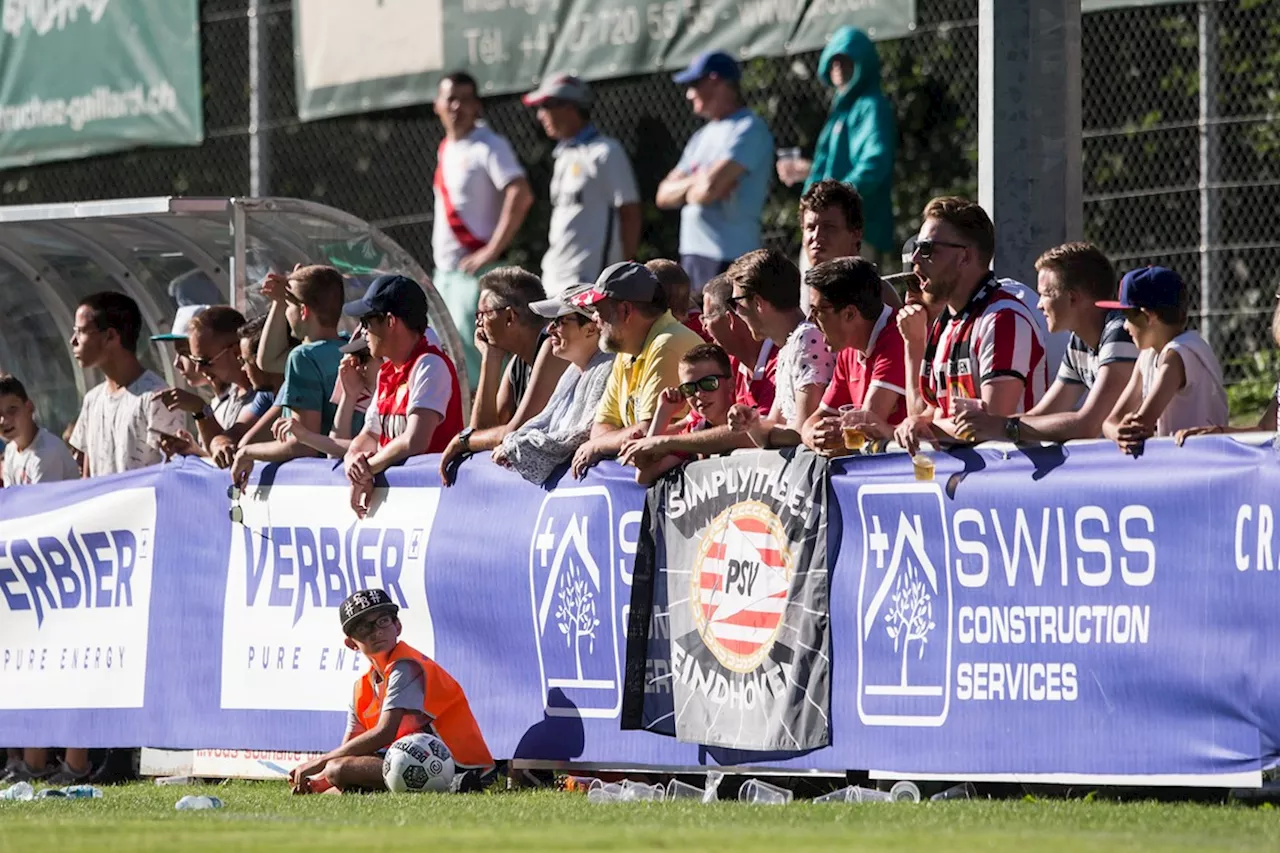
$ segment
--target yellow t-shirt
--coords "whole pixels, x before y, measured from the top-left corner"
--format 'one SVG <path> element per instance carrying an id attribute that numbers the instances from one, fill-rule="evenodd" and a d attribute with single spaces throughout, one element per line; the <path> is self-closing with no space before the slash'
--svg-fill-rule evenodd
<path id="1" fill-rule="evenodd" d="M 668 311 L 659 317 L 652 325 L 640 355 L 619 354 L 615 359 L 610 377 L 597 411 L 596 422 L 619 428 L 629 427 L 652 418 L 656 412 L 663 389 L 679 384 L 678 365 L 683 354 L 704 342 L 698 334 L 682 324 Z"/>

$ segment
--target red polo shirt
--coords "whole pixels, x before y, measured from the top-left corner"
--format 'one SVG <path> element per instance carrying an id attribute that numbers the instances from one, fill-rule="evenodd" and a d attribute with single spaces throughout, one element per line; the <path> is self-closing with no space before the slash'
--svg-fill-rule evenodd
<path id="1" fill-rule="evenodd" d="M 905 384 L 906 378 L 904 343 L 896 324 L 896 309 L 886 305 L 872 330 L 865 353 L 849 346 L 838 353 L 833 377 L 823 397 L 821 407 L 825 412 L 836 413 L 841 406 L 853 404 L 861 409 L 872 387 L 881 387 L 900 395 L 898 403 L 889 419 L 890 425 L 898 425 L 906 416 Z"/>

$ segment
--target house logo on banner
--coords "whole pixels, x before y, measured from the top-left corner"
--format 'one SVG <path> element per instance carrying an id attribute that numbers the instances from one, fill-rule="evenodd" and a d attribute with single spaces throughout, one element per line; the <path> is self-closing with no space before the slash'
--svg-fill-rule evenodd
<path id="1" fill-rule="evenodd" d="M 401 639 L 429 657 L 434 656 L 434 633 L 425 591 L 425 558 L 439 499 L 439 488 L 379 489 L 376 510 L 361 521 L 350 510 L 347 486 L 275 486 L 251 490 L 241 502 L 244 523 L 233 525 L 224 614 L 222 653 L 221 706 L 227 709 L 342 711 L 348 706 L 353 679 L 368 668 L 367 660 L 344 645 L 338 610 L 342 601 L 358 590 L 381 587 L 400 608 Z"/>
<path id="2" fill-rule="evenodd" d="M 858 714 L 864 725 L 941 726 L 948 717 L 952 645 L 952 588 L 949 564 L 949 541 L 941 491 L 935 483 L 863 485 L 857 495 L 863 530 L 863 563 L 858 596 Z"/>
<path id="3" fill-rule="evenodd" d="M 757 669 L 770 654 L 785 614 L 793 572 L 790 544 L 780 519 L 763 503 L 751 501 L 737 504 L 720 513 L 703 534 L 691 574 L 689 595 L 696 626 L 705 646 L 722 665 L 735 672 L 748 673 Z"/>
<path id="4" fill-rule="evenodd" d="M 0 709 L 142 708 L 144 700 L 157 502 L 153 488 L 122 489 L 44 512 L 0 521 L 0 684 Z"/>
<path id="5" fill-rule="evenodd" d="M 617 717 L 622 699 L 617 621 L 618 604 L 614 569 L 619 545 L 615 542 L 612 499 L 605 486 L 557 489 L 543 500 L 530 545 L 529 570 L 532 617 L 536 638 L 545 712 L 550 716 Z"/>

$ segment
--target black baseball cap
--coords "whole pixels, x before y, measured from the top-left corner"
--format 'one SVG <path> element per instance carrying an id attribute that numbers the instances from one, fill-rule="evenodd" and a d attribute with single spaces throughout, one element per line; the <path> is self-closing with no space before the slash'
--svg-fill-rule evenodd
<path id="1" fill-rule="evenodd" d="M 428 306 L 425 293 L 417 281 L 402 275 L 388 274 L 379 276 L 373 280 L 362 298 L 345 304 L 342 310 L 346 315 L 359 318 L 371 314 L 388 314 L 400 318 L 415 328 L 426 328 L 428 316 Z"/>
<path id="2" fill-rule="evenodd" d="M 370 613 L 385 611 L 395 617 L 398 613 L 398 607 L 384 590 L 375 588 L 356 592 L 347 598 L 339 607 L 340 618 L 343 632 L 349 636 L 352 628 L 361 618 Z"/>
<path id="3" fill-rule="evenodd" d="M 654 273 L 642 264 L 632 261 L 623 261 L 615 264 L 605 269 L 591 287 L 579 290 L 575 289 L 566 301 L 572 306 L 578 308 L 587 308 L 607 298 L 633 302 L 646 303 L 654 301 L 660 285 Z"/>

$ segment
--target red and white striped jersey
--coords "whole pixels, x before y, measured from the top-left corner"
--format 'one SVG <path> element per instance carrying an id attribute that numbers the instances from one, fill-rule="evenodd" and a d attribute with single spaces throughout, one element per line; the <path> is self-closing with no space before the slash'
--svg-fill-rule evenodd
<path id="1" fill-rule="evenodd" d="M 1048 374 L 1043 335 L 1031 310 L 1015 295 L 1000 288 L 993 275 L 989 275 L 962 312 L 954 314 L 948 309 L 936 320 L 930 336 L 929 357 L 921 367 L 920 387 L 925 400 L 938 408 L 941 417 L 952 416 L 952 399 L 958 396 L 981 399 L 981 385 L 1002 377 L 1016 378 L 1025 384 L 1020 411 L 1030 410 L 1048 389 Z"/>

